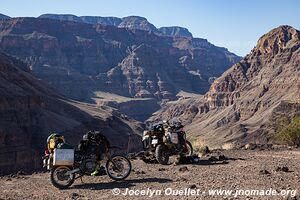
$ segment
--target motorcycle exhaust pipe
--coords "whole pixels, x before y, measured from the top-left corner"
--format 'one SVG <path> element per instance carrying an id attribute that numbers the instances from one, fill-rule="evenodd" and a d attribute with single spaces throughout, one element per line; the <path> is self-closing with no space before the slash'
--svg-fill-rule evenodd
<path id="1" fill-rule="evenodd" d="M 76 169 L 74 169 L 65 173 L 66 174 L 63 174 L 67 176 L 78 172 L 81 170 L 78 168 Z"/>

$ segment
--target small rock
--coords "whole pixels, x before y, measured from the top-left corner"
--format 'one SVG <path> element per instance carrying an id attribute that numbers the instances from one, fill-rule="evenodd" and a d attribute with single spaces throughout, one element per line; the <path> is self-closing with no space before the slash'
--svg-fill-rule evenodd
<path id="1" fill-rule="evenodd" d="M 243 147 L 247 150 L 253 150 L 257 148 L 257 145 L 255 144 L 249 143 L 247 144 Z"/>
<path id="2" fill-rule="evenodd" d="M 267 174 L 271 174 L 269 171 L 265 170 L 260 170 L 259 173 L 261 175 Z"/>
<path id="3" fill-rule="evenodd" d="M 300 200 L 300 196 L 291 197 L 289 194 L 287 198 L 285 199 L 287 200 Z"/>
<path id="4" fill-rule="evenodd" d="M 74 197 L 78 197 L 80 195 L 76 193 L 71 193 L 71 196 Z"/>
<path id="5" fill-rule="evenodd" d="M 289 172 L 289 168 L 285 166 L 283 168 L 282 166 L 282 171 L 285 172 Z"/>
<path id="6" fill-rule="evenodd" d="M 18 176 L 15 174 L 10 174 L 9 176 L 12 178 L 16 178 Z"/>
<path id="7" fill-rule="evenodd" d="M 184 167 L 179 168 L 179 172 L 185 172 L 189 171 L 187 167 L 186 166 Z"/>
<path id="8" fill-rule="evenodd" d="M 224 155 L 219 155 L 218 160 L 220 161 L 224 161 L 229 159 Z"/>
<path id="9" fill-rule="evenodd" d="M 159 168 L 158 171 L 166 171 L 166 169 L 164 168 Z"/>
<path id="10" fill-rule="evenodd" d="M 20 175 L 25 175 L 27 174 L 23 171 L 19 171 L 15 174 Z"/>
<path id="11" fill-rule="evenodd" d="M 281 167 L 278 167 L 274 170 L 278 172 L 280 171 L 285 172 L 289 172 L 289 168 L 285 166 Z"/>
<path id="12" fill-rule="evenodd" d="M 193 184 L 188 187 L 191 189 L 196 189 L 197 188 L 196 184 Z"/>
<path id="13" fill-rule="evenodd" d="M 6 181 L 12 181 L 12 179 L 11 178 L 7 178 Z"/>
<path id="14" fill-rule="evenodd" d="M 176 179 L 176 182 L 180 182 L 182 181 L 185 182 L 189 180 L 183 177 L 179 177 L 181 178 Z"/>
<path id="15" fill-rule="evenodd" d="M 210 161 L 218 161 L 218 158 L 214 156 L 212 156 L 207 159 Z"/>
<path id="16" fill-rule="evenodd" d="M 82 198 L 82 196 L 74 192 L 72 194 L 71 192 L 71 196 L 70 194 L 72 200 L 76 200 L 80 198 L 81 196 Z"/>
<path id="17" fill-rule="evenodd" d="M 273 144 L 263 144 L 262 147 L 264 149 L 270 150 L 273 149 Z"/>
<path id="18" fill-rule="evenodd" d="M 139 174 L 147 174 L 143 171 L 137 171 L 134 173 Z"/>

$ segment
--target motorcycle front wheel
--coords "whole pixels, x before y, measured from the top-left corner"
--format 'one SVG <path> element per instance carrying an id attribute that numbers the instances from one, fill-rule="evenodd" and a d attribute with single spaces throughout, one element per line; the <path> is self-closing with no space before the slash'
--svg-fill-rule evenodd
<path id="1" fill-rule="evenodd" d="M 57 188 L 62 189 L 66 189 L 72 185 L 74 183 L 75 179 L 75 174 L 65 175 L 65 173 L 71 170 L 71 168 L 67 166 L 56 166 L 51 169 L 51 173 L 50 178 L 52 184 Z"/>
<path id="2" fill-rule="evenodd" d="M 117 181 L 126 179 L 130 174 L 132 169 L 131 162 L 126 157 L 122 156 L 115 156 L 113 157 L 107 161 L 106 166 L 107 175 L 112 179 Z"/>

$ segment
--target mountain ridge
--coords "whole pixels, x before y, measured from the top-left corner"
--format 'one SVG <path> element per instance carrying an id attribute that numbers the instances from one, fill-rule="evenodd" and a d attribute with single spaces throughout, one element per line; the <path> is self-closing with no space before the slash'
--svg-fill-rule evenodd
<path id="1" fill-rule="evenodd" d="M 121 18 L 115 17 L 111 17 L 89 16 L 78 16 L 70 14 L 44 14 L 37 17 L 40 18 L 46 18 L 59 20 L 72 21 L 95 24 L 99 23 L 99 24 L 115 26 L 121 28 L 138 29 L 147 31 L 151 31 L 155 33 L 160 35 L 169 36 L 174 37 L 172 36 L 185 37 L 192 37 L 192 35 L 187 28 L 176 26 L 163 27 L 157 28 L 152 24 L 144 17 L 136 16 L 129 16 Z"/>
<path id="2" fill-rule="evenodd" d="M 261 37 L 252 51 L 239 62 L 231 67 L 212 83 L 209 91 L 204 95 L 200 97 L 184 99 L 171 103 L 158 113 L 154 118 L 161 118 L 169 116 L 178 116 L 182 118 L 187 125 L 187 129 L 192 135 L 200 138 L 209 145 L 219 148 L 226 143 L 244 144 L 249 142 L 254 143 L 263 143 L 272 142 L 272 135 L 275 129 L 274 124 L 274 120 L 281 116 L 292 117 L 298 112 L 292 111 L 300 101 L 299 91 L 300 87 L 299 77 L 300 73 L 300 48 L 299 31 L 289 26 L 281 26 L 272 30 Z"/>
<path id="3" fill-rule="evenodd" d="M 39 18 L 14 18 L 0 21 L 0 42 L 2 51 L 20 58 L 29 65 L 32 72 L 37 76 L 68 97 L 80 101 L 101 104 L 102 97 L 97 95 L 99 91 L 113 93 L 132 98 L 152 98 L 157 102 L 176 98 L 176 94 L 182 90 L 192 92 L 203 93 L 209 89 L 210 80 L 219 75 L 232 64 L 241 59 L 224 48 L 215 46 L 204 39 L 183 37 L 163 37 L 156 34 L 141 30 L 129 30 L 112 26 L 94 25 L 90 24 Z"/>

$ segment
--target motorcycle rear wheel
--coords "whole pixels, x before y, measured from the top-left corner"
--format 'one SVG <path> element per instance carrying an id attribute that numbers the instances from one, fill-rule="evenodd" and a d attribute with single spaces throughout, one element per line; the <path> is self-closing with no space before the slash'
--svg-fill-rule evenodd
<path id="1" fill-rule="evenodd" d="M 63 174 L 71 170 L 71 168 L 67 166 L 56 166 L 51 169 L 51 173 L 50 178 L 52 185 L 56 187 L 57 188 L 62 189 L 66 189 L 68 188 L 74 183 L 75 179 L 75 174 L 71 174 L 67 176 Z"/>

